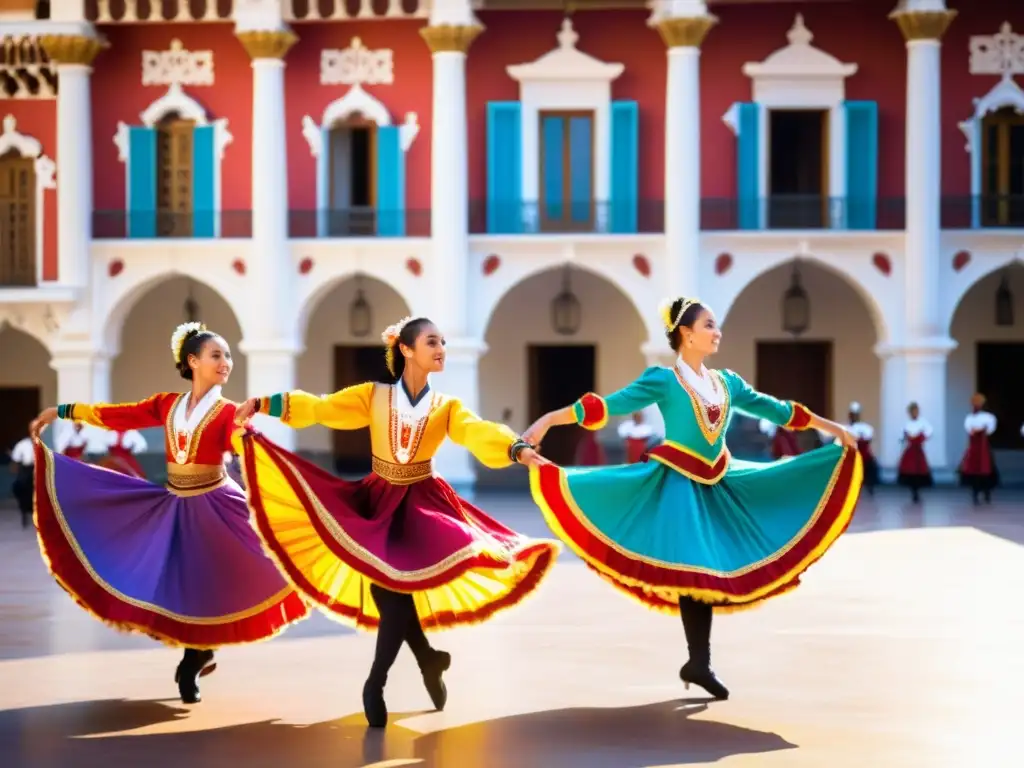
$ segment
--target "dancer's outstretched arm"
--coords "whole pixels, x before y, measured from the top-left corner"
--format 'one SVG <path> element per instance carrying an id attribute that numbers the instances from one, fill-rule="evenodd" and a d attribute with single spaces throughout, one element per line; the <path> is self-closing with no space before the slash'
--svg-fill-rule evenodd
<path id="1" fill-rule="evenodd" d="M 515 462 L 530 466 L 551 463 L 538 454 L 528 443 L 521 439 L 506 425 L 484 420 L 462 404 L 460 400 L 454 398 L 451 402 L 448 420 L 448 436 L 456 443 L 466 448 L 485 466 L 492 469 L 506 468 Z"/>
<path id="2" fill-rule="evenodd" d="M 318 396 L 299 390 L 272 395 L 268 397 L 250 398 L 236 410 L 235 422 L 243 424 L 256 413 L 271 416 L 294 428 L 303 428 L 315 425 L 320 425 L 339 430 L 366 428 L 370 422 L 370 405 L 374 386 L 373 382 L 365 382 L 328 395 Z"/>
<path id="3" fill-rule="evenodd" d="M 170 404 L 166 401 L 175 399 L 179 396 L 174 393 L 160 393 L 135 403 L 108 404 L 104 403 L 96 404 L 70 403 L 48 408 L 41 412 L 31 427 L 32 434 L 37 437 L 39 432 L 58 418 L 83 422 L 92 426 L 110 430 L 124 431 L 162 426 L 166 409 Z"/>

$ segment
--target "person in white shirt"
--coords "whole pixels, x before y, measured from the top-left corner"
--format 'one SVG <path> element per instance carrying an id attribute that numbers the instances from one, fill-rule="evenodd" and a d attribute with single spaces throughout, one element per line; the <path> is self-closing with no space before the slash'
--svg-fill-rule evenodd
<path id="1" fill-rule="evenodd" d="M 861 405 L 857 402 L 852 402 L 849 407 L 849 422 L 848 429 L 858 439 L 858 450 L 861 454 L 864 470 L 864 479 L 863 484 L 869 495 L 873 495 L 874 489 L 878 482 L 879 471 L 877 461 L 873 454 L 871 446 L 874 432 L 872 426 L 861 419 Z"/>
<path id="2" fill-rule="evenodd" d="M 124 431 L 110 431 L 105 434 L 107 445 L 107 456 L 101 461 L 101 465 L 130 476 L 144 478 L 145 474 L 135 455 L 145 452 L 148 446 L 145 439 L 138 430 L 133 429 Z"/>
<path id="3" fill-rule="evenodd" d="M 632 414 L 630 419 L 623 421 L 618 428 L 618 436 L 625 442 L 626 452 L 626 463 L 632 464 L 640 461 L 650 445 L 655 433 L 653 427 L 645 421 L 643 412 L 638 412 Z"/>
<path id="4" fill-rule="evenodd" d="M 799 455 L 801 451 L 795 433 L 790 430 L 777 426 L 768 419 L 761 419 L 758 423 L 758 428 L 761 433 L 772 440 L 770 448 L 771 456 L 775 461 L 785 457 Z"/>
<path id="5" fill-rule="evenodd" d="M 997 428 L 997 418 L 983 408 L 987 399 L 980 392 L 971 397 L 972 412 L 965 417 L 964 428 L 968 436 L 968 444 L 959 466 L 960 483 L 971 489 L 974 505 L 979 504 L 979 497 L 983 497 L 986 504 L 991 502 L 991 490 L 998 485 L 999 476 L 990 445 L 990 437 Z"/>
<path id="6" fill-rule="evenodd" d="M 26 437 L 16 443 L 10 454 L 10 469 L 16 476 L 12 486 L 12 492 L 18 504 L 22 519 L 22 528 L 28 528 L 33 515 L 33 499 L 35 455 L 33 443 L 30 437 Z"/>
<path id="7" fill-rule="evenodd" d="M 89 452 L 90 442 L 90 431 L 83 422 L 73 422 L 73 426 L 68 429 L 60 430 L 55 439 L 55 448 L 57 452 L 77 460 L 82 460 L 84 455 Z"/>
<path id="8" fill-rule="evenodd" d="M 915 401 L 908 406 L 909 421 L 905 424 L 901 441 L 905 446 L 899 463 L 898 474 L 898 483 L 911 489 L 913 503 L 920 503 L 920 489 L 933 486 L 933 476 L 923 446 L 925 441 L 931 437 L 933 430 L 929 422 L 920 416 L 920 409 Z"/>

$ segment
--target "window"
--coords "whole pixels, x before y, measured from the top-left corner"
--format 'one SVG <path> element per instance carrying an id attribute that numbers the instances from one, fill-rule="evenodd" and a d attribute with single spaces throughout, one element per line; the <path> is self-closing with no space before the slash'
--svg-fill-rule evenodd
<path id="1" fill-rule="evenodd" d="M 769 114 L 769 227 L 788 229 L 821 228 L 828 220 L 829 181 L 828 174 L 828 112 L 821 110 L 771 110 Z"/>
<path id="2" fill-rule="evenodd" d="M 0 159 L 0 286 L 35 286 L 37 282 L 36 275 L 35 209 L 36 182 L 33 158 L 20 157 L 12 152 Z"/>
<path id="3" fill-rule="evenodd" d="M 157 128 L 156 139 L 157 189 L 157 236 L 162 237 L 187 237 L 192 235 L 193 215 L 193 135 L 194 121 L 182 119 L 176 116 L 170 116 L 161 121 Z"/>
<path id="4" fill-rule="evenodd" d="M 376 124 L 359 119 L 336 124 L 329 130 L 329 199 L 328 236 L 365 235 L 375 235 L 376 180 L 375 167 Z"/>
<path id="5" fill-rule="evenodd" d="M 592 229 L 594 212 L 593 188 L 594 184 L 593 127 L 593 112 L 540 112 L 540 226 L 543 231 L 578 231 Z"/>
<path id="6" fill-rule="evenodd" d="M 1024 118 L 1011 107 L 1002 109 L 985 117 L 982 123 L 982 177 L 981 194 L 982 222 L 984 226 L 1000 226 L 1019 227 L 1024 226 Z"/>

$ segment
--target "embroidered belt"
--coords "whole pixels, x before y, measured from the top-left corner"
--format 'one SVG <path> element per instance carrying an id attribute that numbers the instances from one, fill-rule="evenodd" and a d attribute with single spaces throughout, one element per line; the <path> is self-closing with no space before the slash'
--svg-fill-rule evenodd
<path id="1" fill-rule="evenodd" d="M 168 463 L 167 468 L 168 481 L 167 488 L 177 495 L 198 495 L 216 489 L 225 483 L 228 478 L 226 468 L 222 465 L 191 464 L 181 465 L 174 463 Z"/>
<path id="2" fill-rule="evenodd" d="M 372 472 L 394 485 L 409 485 L 426 479 L 433 476 L 433 460 L 408 464 L 402 464 L 387 462 L 373 455 L 371 464 Z"/>

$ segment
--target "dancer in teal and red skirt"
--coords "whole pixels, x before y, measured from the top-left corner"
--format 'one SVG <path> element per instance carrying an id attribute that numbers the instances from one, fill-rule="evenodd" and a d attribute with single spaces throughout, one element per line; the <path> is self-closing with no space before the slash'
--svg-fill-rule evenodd
<path id="1" fill-rule="evenodd" d="M 713 610 L 735 610 L 750 607 L 798 586 L 800 575 L 826 552 L 850 524 L 864 474 L 856 438 L 842 426 L 814 414 L 798 403 L 781 401 L 757 391 L 732 370 L 707 370 L 703 361 L 717 351 L 722 336 L 714 314 L 697 300 L 680 298 L 661 307 L 670 347 L 679 354 L 674 367 L 649 367 L 635 382 L 605 398 L 589 393 L 569 407 L 544 415 L 522 437 L 537 446 L 551 426 L 573 424 L 599 430 L 610 416 L 628 415 L 656 403 L 664 417 L 667 439 L 650 449 L 644 463 L 573 470 L 547 464 L 531 469 L 532 494 L 550 526 L 593 570 L 621 591 L 650 608 L 682 616 L 690 657 L 680 671 L 681 679 L 723 699 L 730 694 L 710 667 L 710 635 Z M 795 430 L 817 429 L 839 438 L 839 442 L 772 463 L 756 463 L 732 459 L 724 438 L 734 410 Z"/>

